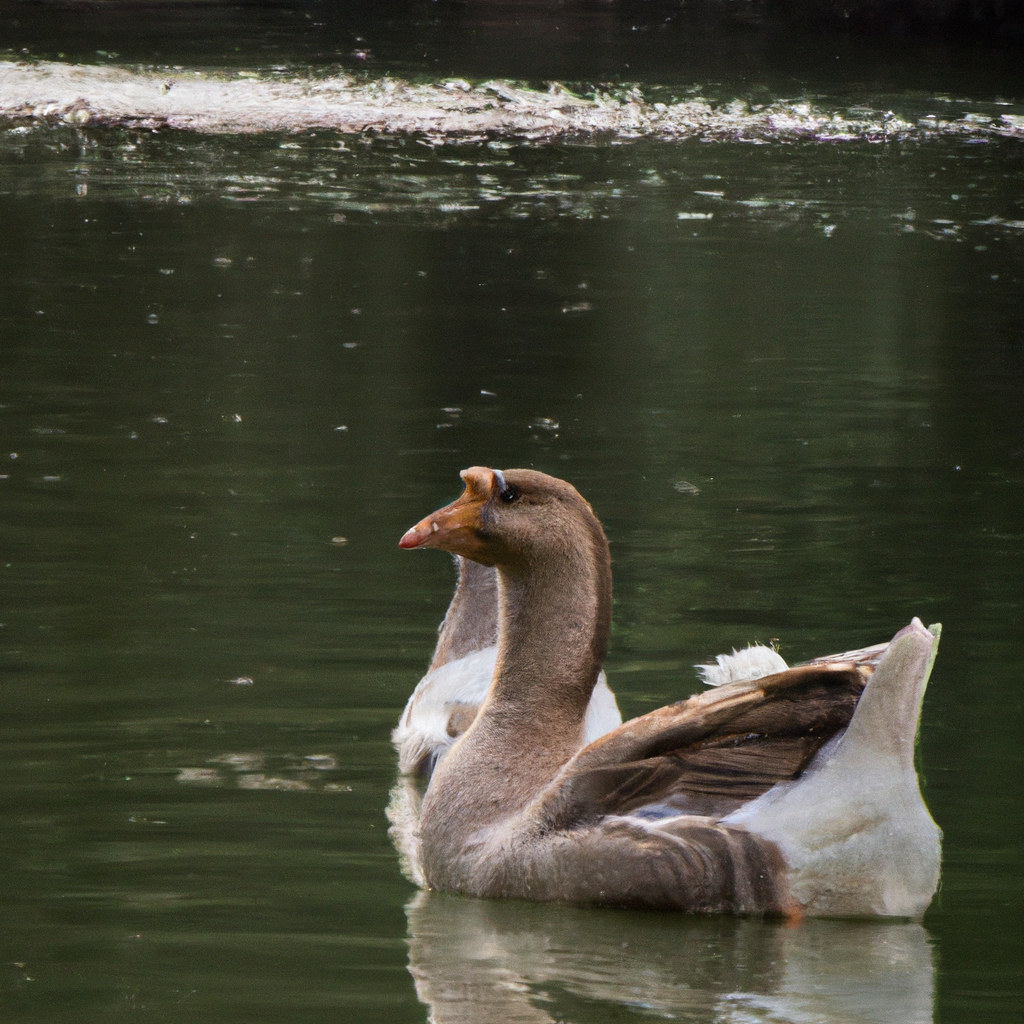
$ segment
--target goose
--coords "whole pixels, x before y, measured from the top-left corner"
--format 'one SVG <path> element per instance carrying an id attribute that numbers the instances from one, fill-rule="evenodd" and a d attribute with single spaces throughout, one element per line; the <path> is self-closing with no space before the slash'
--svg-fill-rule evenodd
<path id="1" fill-rule="evenodd" d="M 398 544 L 405 549 L 437 548 L 496 570 L 498 634 L 493 674 L 483 704 L 433 768 L 412 822 L 414 875 L 425 888 L 472 896 L 711 913 L 921 918 L 939 883 L 941 835 L 920 794 L 914 756 L 921 702 L 937 649 L 940 627 L 925 628 L 917 617 L 887 644 L 746 679 L 723 679 L 703 693 L 633 719 L 584 744 L 584 720 L 608 646 L 611 605 L 610 554 L 604 533 L 590 506 L 569 483 L 530 469 L 497 470 L 477 466 L 463 471 L 464 494 L 407 530 Z"/>

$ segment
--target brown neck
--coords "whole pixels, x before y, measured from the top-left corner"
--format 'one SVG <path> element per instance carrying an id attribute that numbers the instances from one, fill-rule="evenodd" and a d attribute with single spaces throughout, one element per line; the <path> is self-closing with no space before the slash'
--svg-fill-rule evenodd
<path id="1" fill-rule="evenodd" d="M 424 801 L 421 829 L 442 844 L 454 843 L 477 828 L 513 814 L 531 801 L 580 747 L 585 712 L 606 652 L 610 627 L 611 575 L 607 542 L 596 518 L 579 524 L 563 545 L 551 546 L 557 553 L 498 568 L 499 612 L 498 660 L 489 694 L 475 722 L 437 767 Z"/>
<path id="2" fill-rule="evenodd" d="M 492 645 L 496 642 L 498 629 L 498 603 L 496 574 L 494 570 L 456 555 L 458 578 L 456 589 L 440 629 L 438 640 L 430 666 L 430 671 Z"/>
<path id="3" fill-rule="evenodd" d="M 568 744 L 575 753 L 585 712 L 606 653 L 610 626 L 611 582 L 607 545 L 602 535 L 586 537 L 581 546 L 554 559 L 498 568 L 499 613 L 498 661 L 483 712 L 496 720 L 529 721 L 529 731 L 535 743 L 548 747 L 553 753 Z"/>

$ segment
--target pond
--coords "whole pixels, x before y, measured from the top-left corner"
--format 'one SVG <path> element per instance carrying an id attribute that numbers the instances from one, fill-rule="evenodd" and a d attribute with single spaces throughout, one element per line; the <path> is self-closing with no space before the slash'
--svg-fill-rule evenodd
<path id="1" fill-rule="evenodd" d="M 805 52 L 766 29 L 705 34 L 706 52 L 679 27 L 535 8 L 529 26 L 490 20 L 474 6 L 389 20 L 365 10 L 333 18 L 324 8 L 165 12 L 135 29 L 70 13 L 59 30 L 20 4 L 16 28 L 0 76 L 0 682 L 1 1006 L 8 1021 L 188 1020 L 515 1021 L 1001 1021 L 1013 1018 L 1024 991 L 1024 776 L 1020 682 L 1024 651 L 1024 100 L 1005 52 L 905 48 L 836 36 Z M 422 895 L 402 875 L 384 813 L 396 766 L 388 734 L 426 664 L 454 581 L 448 559 L 399 551 L 401 532 L 459 492 L 458 470 L 470 465 L 531 466 L 568 479 L 591 501 L 610 538 L 616 586 L 608 676 L 628 717 L 699 691 L 693 664 L 752 641 L 775 642 L 789 662 L 885 640 L 916 615 L 945 629 L 924 707 L 919 756 L 926 800 L 945 833 L 942 888 L 922 924 L 810 921 L 801 925 L 483 902 Z M 479 119 L 449 131 L 446 116 Z"/>

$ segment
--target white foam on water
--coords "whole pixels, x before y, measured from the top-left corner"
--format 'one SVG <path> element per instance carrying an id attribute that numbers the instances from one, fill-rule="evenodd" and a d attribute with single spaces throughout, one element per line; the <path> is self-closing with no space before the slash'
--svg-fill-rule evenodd
<path id="1" fill-rule="evenodd" d="M 182 70 L 138 69 L 61 63 L 0 61 L 0 119 L 46 123 L 175 128 L 207 133 L 287 131 L 329 129 L 344 133 L 419 134 L 432 144 L 502 135 L 530 139 L 605 136 L 627 139 L 816 140 L 831 143 L 917 139 L 951 135 L 982 140 L 997 137 L 1024 137 L 1024 118 L 1003 114 L 968 113 L 960 118 L 940 118 L 933 114 L 910 120 L 887 111 L 863 108 L 829 109 L 802 99 L 751 105 L 739 98 L 723 104 L 696 97 L 671 103 L 649 101 L 638 86 L 622 86 L 579 96 L 557 82 L 542 90 L 497 80 L 474 86 L 460 79 L 419 85 L 396 79 L 358 80 L 345 74 L 323 77 L 278 72 L 221 74 Z"/>

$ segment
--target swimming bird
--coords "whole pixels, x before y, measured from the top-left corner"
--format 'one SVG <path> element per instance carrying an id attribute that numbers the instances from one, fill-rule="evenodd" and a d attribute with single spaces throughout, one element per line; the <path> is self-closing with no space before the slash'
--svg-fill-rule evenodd
<path id="1" fill-rule="evenodd" d="M 492 680 L 476 715 L 434 767 L 415 822 L 415 876 L 428 888 L 477 896 L 682 910 L 783 915 L 921 917 L 938 885 L 941 835 L 921 797 L 913 759 L 920 705 L 937 647 L 939 628 L 926 629 L 916 618 L 887 644 L 846 660 L 832 658 L 750 679 L 723 682 L 703 693 L 631 720 L 584 745 L 585 717 L 607 649 L 611 612 L 611 571 L 607 539 L 590 506 L 570 484 L 533 470 L 463 470 L 465 493 L 406 532 L 399 543 L 405 549 L 438 548 L 497 571 L 498 637 Z"/>

